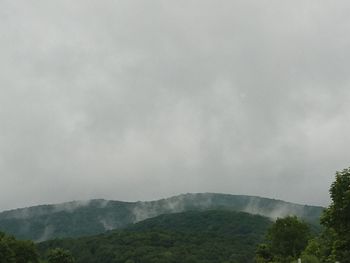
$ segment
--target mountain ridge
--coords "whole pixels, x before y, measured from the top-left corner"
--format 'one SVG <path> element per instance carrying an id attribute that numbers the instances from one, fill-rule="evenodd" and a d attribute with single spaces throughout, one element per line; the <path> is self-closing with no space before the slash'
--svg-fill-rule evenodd
<path id="1" fill-rule="evenodd" d="M 243 195 L 236 195 L 213 193 L 188 193 L 152 201 L 145 201 L 129 202 L 99 199 L 95 199 L 84 201 L 74 201 L 58 204 L 36 206 L 5 211 L 0 213 L 0 230 L 7 232 L 23 239 L 31 239 L 37 241 L 44 241 L 52 238 L 69 237 L 75 237 L 91 235 L 102 233 L 109 230 L 122 228 L 130 224 L 134 223 L 163 214 L 168 214 L 193 210 L 199 210 L 220 209 L 245 212 L 265 216 L 274 219 L 291 215 L 295 215 L 311 223 L 317 224 L 320 215 L 324 208 L 323 207 L 303 205 L 263 197 Z"/>
<path id="2" fill-rule="evenodd" d="M 148 203 L 155 202 L 163 200 L 166 200 L 182 196 L 191 195 L 199 195 L 203 194 L 218 195 L 224 195 L 241 197 L 245 197 L 258 198 L 270 200 L 296 205 L 306 206 L 313 207 L 318 207 L 324 209 L 325 207 L 321 205 L 303 203 L 288 201 L 282 199 L 255 195 L 241 194 L 220 193 L 218 192 L 193 192 L 189 193 L 183 193 L 162 198 L 150 200 L 144 200 L 130 201 L 110 199 L 102 198 L 80 199 L 73 200 L 69 201 L 56 202 L 25 206 L 21 207 L 0 210 L 0 214 L 20 210 L 31 208 L 40 207 L 53 206 L 57 206 L 69 204 L 78 203 L 82 204 L 91 202 L 92 201 L 111 202 L 109 201 L 115 202 L 128 203 L 132 204 L 137 203 L 143 203 L 147 202 Z"/>

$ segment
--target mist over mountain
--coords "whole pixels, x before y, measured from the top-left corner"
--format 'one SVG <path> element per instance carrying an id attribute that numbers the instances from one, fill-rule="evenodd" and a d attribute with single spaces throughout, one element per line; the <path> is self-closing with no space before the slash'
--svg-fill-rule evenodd
<path id="1" fill-rule="evenodd" d="M 350 262 L 350 170 L 349 166 L 350 130 L 350 35 L 346 34 L 350 26 L 350 1 L 256 0 L 219 1 L 211 0 L 142 1 L 56 0 L 3 0 L 0 6 L 0 263 L 22 263 L 16 257 L 25 254 L 18 244 L 26 244 L 33 248 L 40 243 L 61 245 L 74 253 L 79 263 L 246 263 L 251 261 L 255 246 L 270 223 L 282 227 L 284 238 L 273 241 L 269 232 L 257 251 L 258 261 L 288 263 L 304 256 L 314 256 L 322 262 Z M 43 254 L 39 261 L 52 263 L 49 256 Z M 297 227 L 292 232 L 287 228 L 289 224 Z M 25 261 L 39 262 L 32 258 Z"/>
<path id="2" fill-rule="evenodd" d="M 199 193 L 195 194 L 184 194 L 164 199 L 154 201 L 138 202 L 125 202 L 99 199 L 84 201 L 75 201 L 66 203 L 51 205 L 43 205 L 7 211 L 0 213 L 0 230 L 14 235 L 18 238 L 25 239 L 30 239 L 36 241 L 42 241 L 54 238 L 71 237 L 77 237 L 97 234 L 110 230 L 124 228 L 130 224 L 134 223 L 163 214 L 168 214 L 194 210 L 209 210 L 218 209 L 234 211 L 240 211 L 264 216 L 274 219 L 291 215 L 295 215 L 313 224 L 318 224 L 319 218 L 323 208 L 321 207 L 296 204 L 278 200 L 253 196 L 220 194 L 214 193 Z"/>

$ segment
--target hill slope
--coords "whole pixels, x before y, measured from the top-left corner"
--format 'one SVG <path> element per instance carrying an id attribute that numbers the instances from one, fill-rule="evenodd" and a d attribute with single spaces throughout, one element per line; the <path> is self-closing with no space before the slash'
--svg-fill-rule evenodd
<path id="1" fill-rule="evenodd" d="M 209 211 L 194 211 L 172 214 L 167 214 L 138 223 L 123 230 L 116 230 L 102 235 L 75 239 L 52 240 L 37 245 L 44 256 L 48 249 L 59 247 L 70 250 L 76 258 L 78 263 L 111 263 L 140 262 L 144 263 L 171 262 L 205 262 L 209 263 L 213 262 L 253 262 L 254 252 L 257 245 L 262 239 L 272 222 L 268 218 L 241 212 L 213 210 Z"/>
<path id="2" fill-rule="evenodd" d="M 258 214 L 272 218 L 283 217 L 289 215 L 296 215 L 311 223 L 317 223 L 320 215 L 323 209 L 322 207 L 300 205 L 272 199 L 250 196 L 204 193 L 202 194 L 186 194 L 160 200 L 147 202 L 127 202 L 100 200 L 92 200 L 84 202 L 73 202 L 54 205 L 45 205 L 7 211 L 0 213 L 0 230 L 12 234 L 18 238 L 42 241 L 54 238 L 67 237 L 75 237 L 91 235 L 102 233 L 108 230 L 123 228 L 127 225 L 163 214 L 175 213 L 192 210 L 198 210 L 221 209 L 247 212 L 253 214 Z"/>

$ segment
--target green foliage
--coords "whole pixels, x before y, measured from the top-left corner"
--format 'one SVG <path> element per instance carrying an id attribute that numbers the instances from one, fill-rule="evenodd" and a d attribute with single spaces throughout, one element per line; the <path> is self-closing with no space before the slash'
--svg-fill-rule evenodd
<path id="1" fill-rule="evenodd" d="M 334 255 L 332 255 L 334 250 L 334 242 L 336 234 L 335 233 L 332 229 L 324 229 L 324 231 L 318 236 L 314 238 L 309 240 L 308 244 L 303 253 L 304 256 L 313 256 L 317 258 L 320 262 L 333 263 L 337 260 L 336 259 Z"/>
<path id="2" fill-rule="evenodd" d="M 323 246 L 322 241 L 319 237 L 315 237 L 317 238 L 310 239 L 307 246 L 304 251 L 303 254 L 303 255 L 308 256 L 313 256 L 319 259 L 323 258 L 324 253 L 324 247 L 326 246 Z"/>
<path id="3" fill-rule="evenodd" d="M 329 258 L 338 260 L 342 262 L 350 262 L 350 167 L 340 172 L 336 172 L 336 177 L 330 188 L 330 193 L 332 201 L 331 205 L 325 210 L 323 215 L 321 219 L 321 223 L 327 228 L 329 232 L 333 230 L 332 241 L 332 248 L 330 253 Z"/>
<path id="4" fill-rule="evenodd" d="M 260 263 L 267 262 L 290 262 L 298 258 L 307 245 L 310 237 L 310 229 L 307 223 L 301 221 L 296 217 L 289 216 L 282 219 L 277 219 L 275 223 L 269 228 L 266 238 L 267 242 L 266 244 L 260 244 L 256 252 L 256 256 L 255 261 Z"/>
<path id="5" fill-rule="evenodd" d="M 336 172 L 335 180 L 330 187 L 330 194 L 332 201 L 331 205 L 326 209 L 325 209 L 321 219 L 321 222 L 324 228 L 321 234 L 316 238 L 309 240 L 308 244 L 303 253 L 304 258 L 305 257 L 316 259 L 323 263 L 333 263 L 337 261 L 342 262 L 350 262 L 350 167 L 340 172 Z"/>
<path id="6" fill-rule="evenodd" d="M 27 241 L 17 240 L 13 242 L 12 247 L 15 254 L 16 259 L 16 263 L 23 263 L 32 262 L 30 263 L 38 262 L 38 257 L 39 257 L 35 244 L 31 241 Z"/>
<path id="7" fill-rule="evenodd" d="M 261 263 L 272 262 L 274 257 L 269 244 L 266 244 L 262 243 L 264 244 L 259 244 L 257 249 L 256 252 L 255 262 L 257 263 Z"/>
<path id="8" fill-rule="evenodd" d="M 291 216 L 281 219 L 277 219 L 268 232 L 268 238 L 271 248 L 272 253 L 276 256 L 279 256 L 283 258 L 289 257 L 293 258 L 297 258 L 305 248 L 307 244 L 310 237 L 310 230 L 308 224 L 297 219 L 297 217 L 292 217 Z"/>
<path id="9" fill-rule="evenodd" d="M 0 241 L 0 263 L 15 263 L 15 255 L 13 251 L 9 246 L 5 239 L 1 238 Z"/>
<path id="10" fill-rule="evenodd" d="M 302 255 L 301 258 L 301 262 L 304 263 L 320 263 L 319 259 L 315 256 L 311 255 Z M 296 263 L 299 261 L 295 260 L 293 261 L 292 262 L 292 263 Z"/>
<path id="11" fill-rule="evenodd" d="M 124 229 L 97 236 L 74 239 L 53 240 L 39 244 L 40 251 L 44 255 L 48 250 L 58 247 L 70 250 L 76 259 L 77 263 L 173 263 L 179 262 L 188 263 L 200 262 L 205 263 L 246 263 L 253 262 L 254 252 L 257 245 L 263 238 L 271 222 L 268 218 L 243 213 L 224 211 L 192 211 L 178 214 L 164 215 L 141 222 Z"/>
<path id="12" fill-rule="evenodd" d="M 336 179 L 332 184 L 330 189 L 330 193 L 332 201 L 331 205 L 325 210 L 322 220 L 322 223 L 326 226 L 334 229 L 338 233 L 343 235 L 349 238 L 347 234 L 350 232 L 350 167 L 340 172 L 336 172 Z"/>
<path id="13" fill-rule="evenodd" d="M 303 255 L 301 258 L 302 262 L 305 263 L 320 263 L 319 259 L 315 256 L 311 255 Z"/>
<path id="14" fill-rule="evenodd" d="M 0 232 L 0 263 L 36 263 L 40 260 L 35 246 L 33 242 L 29 241 L 25 241 L 17 240 L 13 237 L 5 235 L 4 233 Z"/>
<path id="15" fill-rule="evenodd" d="M 71 253 L 67 250 L 66 250 L 59 248 L 54 248 L 56 249 L 51 249 L 48 251 L 47 260 L 48 258 L 48 263 L 74 263 L 75 261 L 75 260 Z"/>

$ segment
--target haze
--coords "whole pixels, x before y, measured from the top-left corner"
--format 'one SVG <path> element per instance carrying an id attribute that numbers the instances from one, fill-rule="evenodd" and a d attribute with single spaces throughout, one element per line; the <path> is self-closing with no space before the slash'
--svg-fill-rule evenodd
<path id="1" fill-rule="evenodd" d="M 0 8 L 0 210 L 39 204 L 96 198 L 134 201 L 155 199 L 188 192 L 216 192 L 265 196 L 304 204 L 329 205 L 328 190 L 336 171 L 349 166 L 350 126 L 350 48 L 350 18 L 348 14 L 350 5 L 347 1 L 302 1 L 254 0 L 230 1 L 186 0 L 166 1 L 102 0 L 87 1 L 1 0 Z"/>

